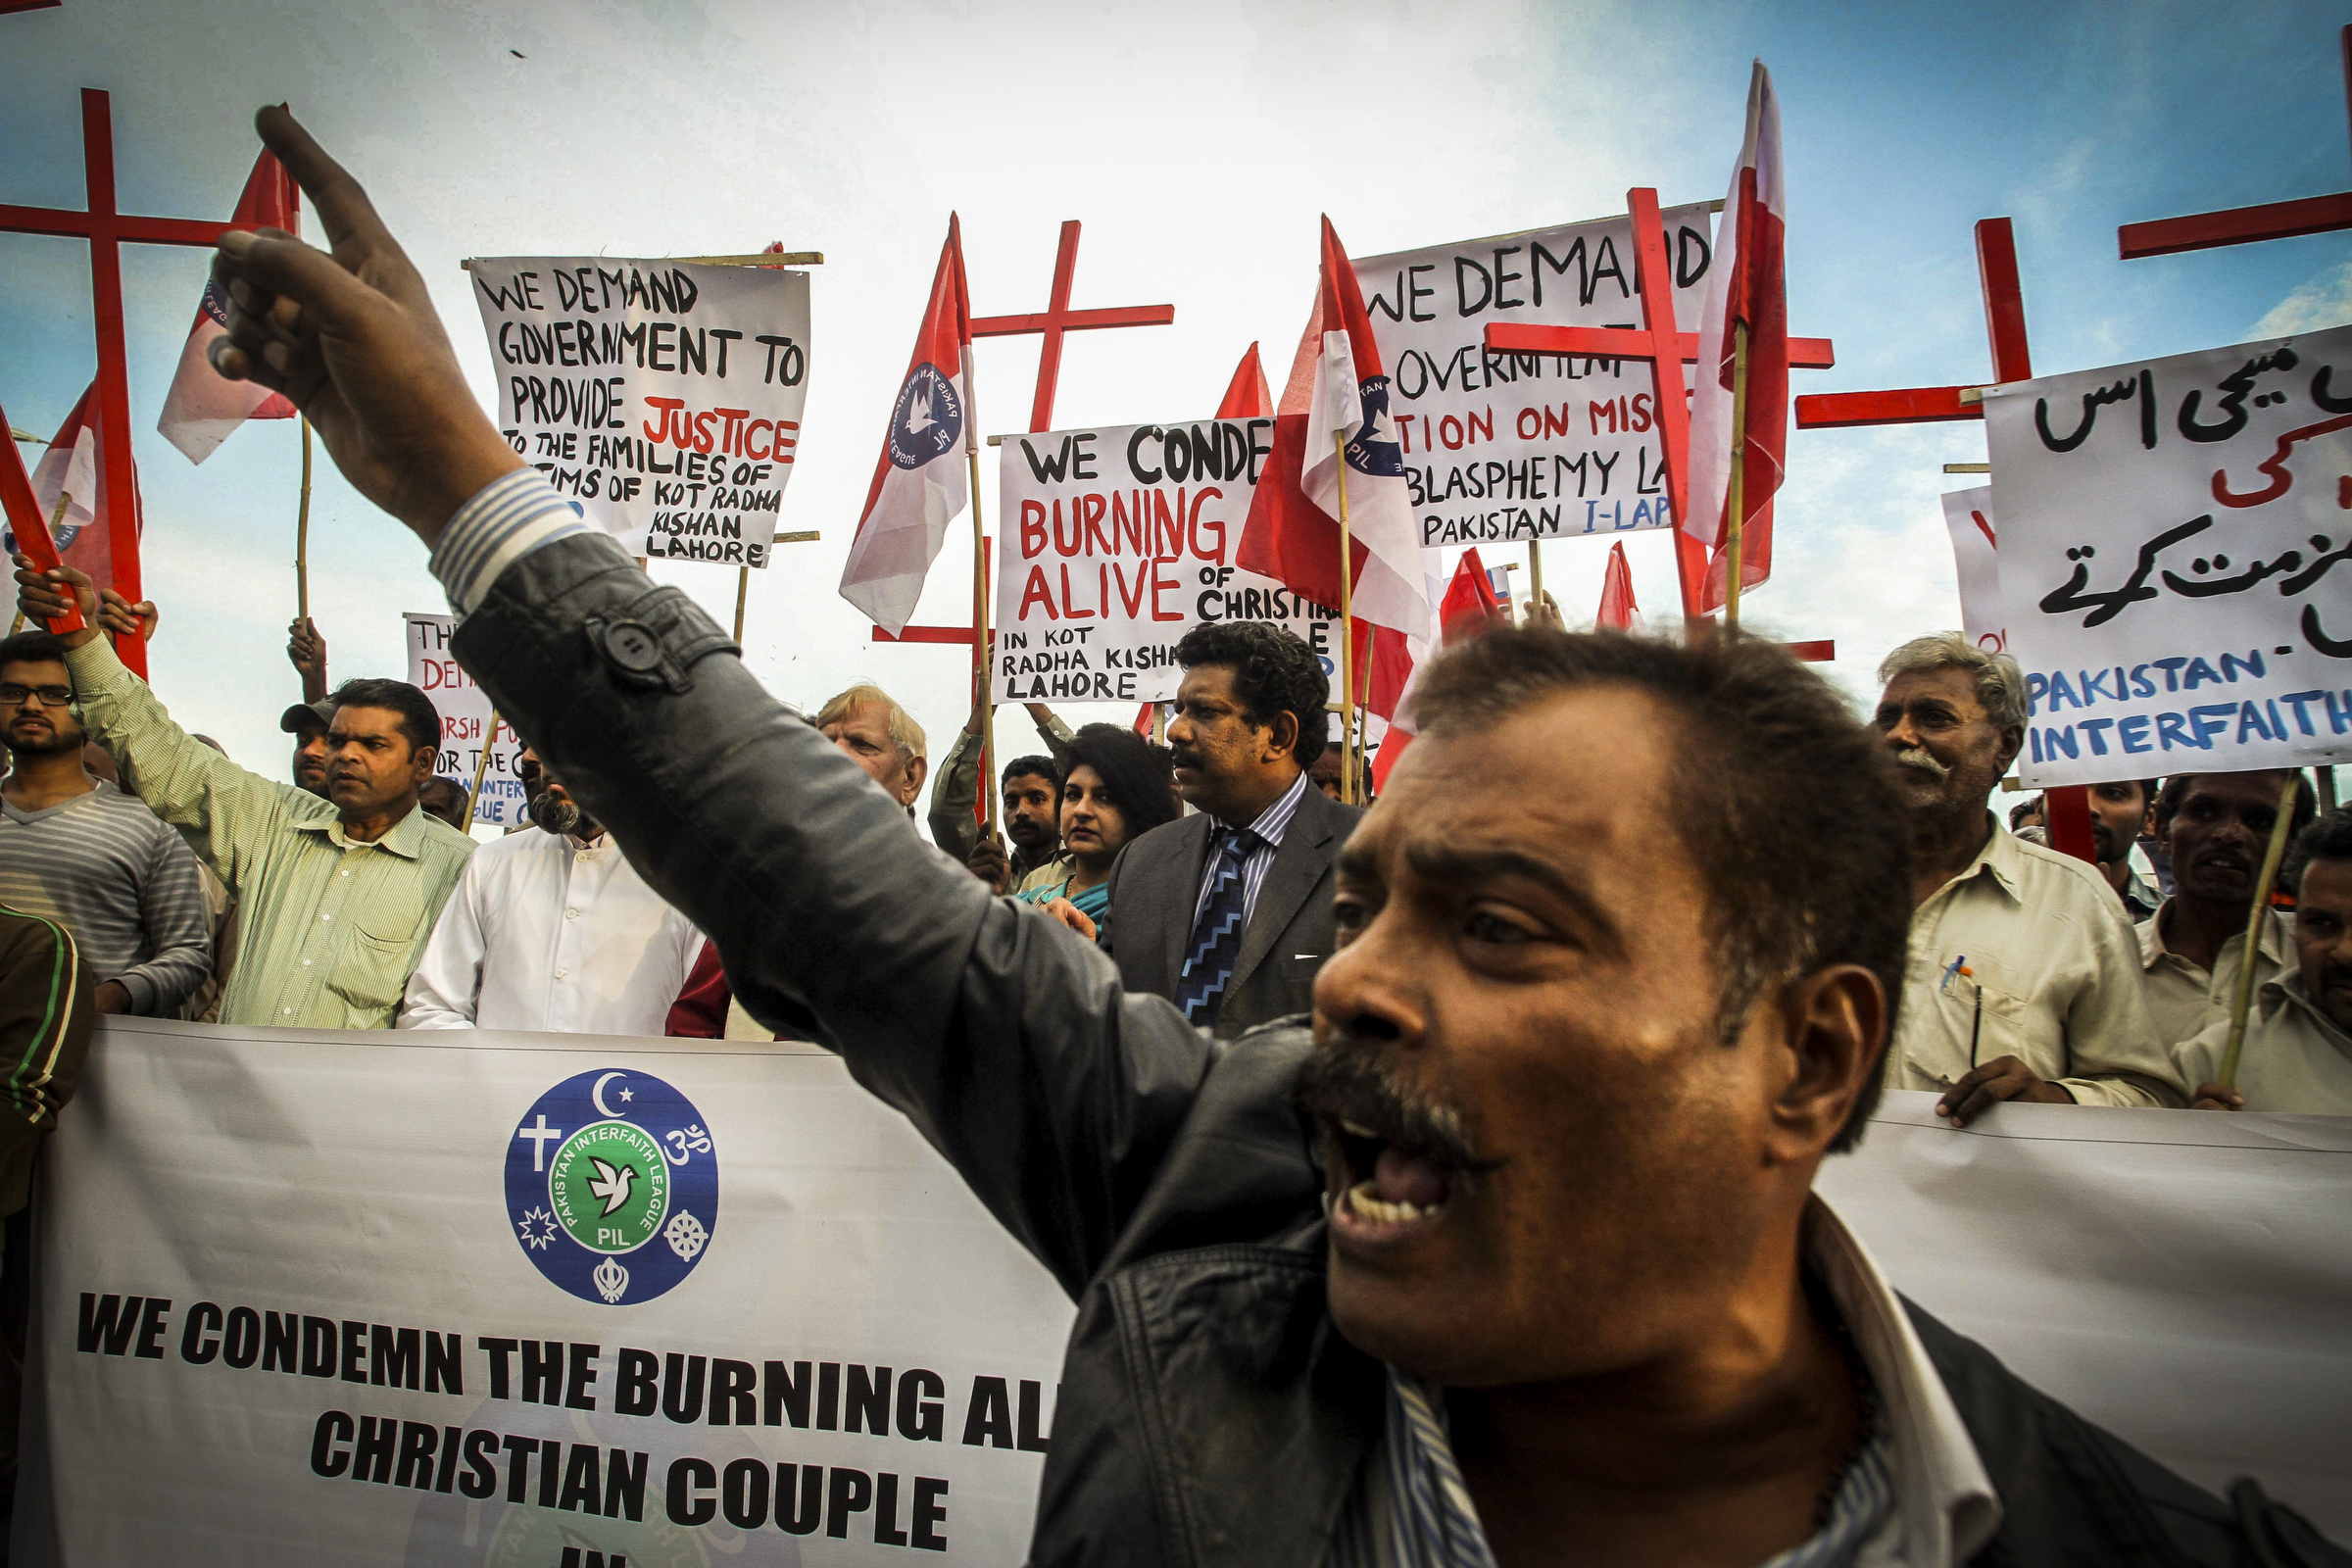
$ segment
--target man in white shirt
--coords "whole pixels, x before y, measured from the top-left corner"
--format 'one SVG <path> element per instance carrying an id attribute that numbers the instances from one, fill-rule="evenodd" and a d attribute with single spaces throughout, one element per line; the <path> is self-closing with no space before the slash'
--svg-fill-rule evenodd
<path id="1" fill-rule="evenodd" d="M 2185 1089 L 2156 1037 L 2142 989 L 2137 943 L 2123 905 L 2098 871 L 2082 861 L 2023 841 L 2001 830 L 1984 803 L 2022 745 L 2027 706 L 2022 674 L 2007 655 L 1987 655 L 1955 633 L 1918 638 L 1891 653 L 1879 670 L 1885 689 L 1873 720 L 1893 755 L 1912 826 L 1912 917 L 1904 987 L 1886 1066 L 1889 1087 L 1943 1091 L 1937 1111 L 1964 1125 L 2003 1099 L 2178 1108 L 2186 1102 Z"/>
<path id="2" fill-rule="evenodd" d="M 649 889 L 600 824 L 587 815 L 528 748 L 518 765 L 538 831 L 511 834 L 478 850 L 444 909 L 406 991 L 397 1028 L 410 1029 L 486 1028 L 659 1037 L 705 943 L 695 926 Z"/>

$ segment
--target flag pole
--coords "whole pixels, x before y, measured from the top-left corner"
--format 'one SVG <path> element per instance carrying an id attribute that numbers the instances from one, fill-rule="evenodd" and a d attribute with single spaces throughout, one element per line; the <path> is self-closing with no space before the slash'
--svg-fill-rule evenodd
<path id="1" fill-rule="evenodd" d="M 1747 397 L 1749 329 L 1744 319 L 1734 322 L 1735 350 L 1732 421 L 1735 429 L 1727 494 L 1725 626 L 1738 627 L 1743 569 L 1743 485 L 1746 433 L 1745 417 Z"/>
<path id="2" fill-rule="evenodd" d="M 973 576 L 974 619 L 973 670 L 976 684 L 975 703 L 983 707 L 978 764 L 977 794 L 980 813 L 979 830 L 985 836 L 993 827 L 996 815 L 993 787 L 993 707 L 989 663 L 990 637 L 987 550 L 982 511 L 980 467 L 976 446 L 967 445 L 970 502 L 974 530 Z"/>
<path id="3" fill-rule="evenodd" d="M 297 576 L 299 617 L 307 629 L 310 623 L 307 561 L 307 544 L 311 503 L 313 455 L 311 426 L 306 416 L 300 418 L 302 464 L 295 564 Z"/>
<path id="4" fill-rule="evenodd" d="M 1374 656 L 1377 631 L 1369 631 L 1367 636 L 1356 720 L 1357 748 L 1355 770 L 1360 796 L 1368 801 L 1370 792 L 1369 781 L 1368 732 L 1369 699 L 1375 661 Z"/>
<path id="5" fill-rule="evenodd" d="M 1543 603 L 1544 583 L 1540 540 L 1531 536 L 1529 543 L 1530 593 L 1529 606 L 1531 610 L 1539 608 Z M 1523 612 L 1523 623 L 1527 623 Z"/>
<path id="6" fill-rule="evenodd" d="M 748 594 L 750 566 L 739 567 L 738 592 L 735 605 L 733 623 L 733 639 L 740 648 L 742 642 Z"/>
<path id="7" fill-rule="evenodd" d="M 1354 769 L 1351 668 L 1352 647 L 1351 581 L 1352 549 L 1347 487 L 1346 431 L 1335 429 L 1340 535 L 1340 587 L 1342 626 L 1340 668 L 1341 716 L 1343 723 L 1342 748 L 1342 799 L 1345 804 L 1361 805 Z"/>
<path id="8" fill-rule="evenodd" d="M 478 755 L 471 787 L 460 830 L 469 834 L 474 818 L 480 791 L 484 781 L 490 756 L 501 721 L 495 708 L 490 713 L 486 736 Z"/>
<path id="9" fill-rule="evenodd" d="M 2218 1083 L 2223 1089 L 2234 1088 L 2247 1027 L 2254 985 L 2254 958 L 2290 830 L 2295 806 L 2301 787 L 2301 772 L 2291 770 L 2278 807 L 2250 909 L 2237 978 L 2233 989 L 2229 1033 Z"/>

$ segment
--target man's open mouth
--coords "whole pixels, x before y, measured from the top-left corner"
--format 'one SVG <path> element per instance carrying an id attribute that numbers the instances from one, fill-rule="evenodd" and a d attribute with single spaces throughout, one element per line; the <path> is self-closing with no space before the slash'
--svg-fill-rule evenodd
<path id="1" fill-rule="evenodd" d="M 1444 1150 L 1422 1146 L 1347 1117 L 1326 1122 L 1326 1136 L 1344 1170 L 1343 1189 L 1334 1204 L 1334 1222 L 1353 1222 L 1357 1228 L 1390 1229 L 1433 1221 L 1443 1215 L 1457 1186 L 1469 1173 Z"/>
<path id="2" fill-rule="evenodd" d="M 1440 1221 L 1473 1191 L 1476 1180 L 1502 1163 L 1478 1156 L 1456 1112 L 1397 1079 L 1375 1054 L 1343 1045 L 1319 1050 L 1302 1076 L 1297 1104 L 1316 1137 L 1325 1173 L 1334 1233 L 1361 1242 L 1396 1241 Z"/>

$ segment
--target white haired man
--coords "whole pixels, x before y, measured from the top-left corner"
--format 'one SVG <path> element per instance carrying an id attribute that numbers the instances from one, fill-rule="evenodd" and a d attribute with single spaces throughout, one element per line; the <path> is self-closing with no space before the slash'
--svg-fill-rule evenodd
<path id="1" fill-rule="evenodd" d="M 914 804 L 929 772 L 925 732 L 897 701 L 876 685 L 861 682 L 831 698 L 818 711 L 813 721 L 821 733 L 854 760 L 912 817 Z"/>
<path id="2" fill-rule="evenodd" d="M 1987 654 L 1954 632 L 1908 641 L 1879 667 L 1884 690 L 1873 720 L 1897 762 L 1897 776 L 1911 811 L 1914 908 L 1904 988 L 1886 1068 L 1890 1087 L 1943 1091 L 1936 1109 L 1962 1125 L 2002 1100 L 2179 1107 L 2187 1094 L 2159 1041 L 2143 995 L 2137 938 L 2122 905 L 2096 867 L 2019 839 L 1999 827 L 1985 801 L 2022 747 L 2028 706 L 2022 672 L 2009 656 Z"/>

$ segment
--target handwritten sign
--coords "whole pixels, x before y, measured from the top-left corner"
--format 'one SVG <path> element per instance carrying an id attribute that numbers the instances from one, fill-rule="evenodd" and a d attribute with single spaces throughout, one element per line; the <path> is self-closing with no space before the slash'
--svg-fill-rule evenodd
<path id="1" fill-rule="evenodd" d="M 1942 505 L 1955 559 L 1964 633 L 1976 647 L 1995 653 L 2006 651 L 2007 639 L 2000 596 L 1995 516 L 1991 488 L 1986 486 L 1943 494 Z"/>
<path id="2" fill-rule="evenodd" d="M 2005 385 L 1984 399 L 1999 521 L 1999 577 L 2010 650 L 2026 669 L 2034 709 L 2021 774 L 2031 787 L 2186 770 L 2232 770 L 2328 763 L 2352 759 L 2352 327 Z"/>
<path id="3" fill-rule="evenodd" d="M 1640 327 L 1631 218 L 1617 218 L 1356 260 L 1356 271 L 1391 384 L 1391 406 L 1425 548 L 1544 537 L 1607 534 L 1672 525 L 1651 372 L 1646 363 L 1564 355 L 1504 353 L 1484 348 L 1485 327 L 1495 320 L 1564 326 Z M 1713 220 L 1704 205 L 1663 212 L 1678 321 L 1694 333 L 1704 297 Z"/>
<path id="4" fill-rule="evenodd" d="M 1337 673 L 1338 615 L 1301 599 L 1278 582 L 1229 564 L 1273 442 L 1271 417 L 1097 428 L 1007 437 L 1002 449 L 995 693 L 998 703 L 1055 700 L 1144 702 L 1173 699 L 1183 674 L 1174 662 L 1175 645 L 1193 626 L 1227 619 L 1273 621 L 1290 627 Z"/>
<path id="5" fill-rule="evenodd" d="M 717 267 L 600 258 L 474 260 L 470 274 L 499 379 L 498 423 L 509 442 L 635 556 L 759 567 L 767 565 L 782 496 L 794 468 L 809 368 L 808 274 L 781 269 Z"/>
<path id="6" fill-rule="evenodd" d="M 408 680 L 425 693 L 440 714 L 444 734 L 434 772 L 470 790 L 493 710 L 486 694 L 459 664 L 450 648 L 456 620 L 447 614 L 405 612 L 404 616 L 408 658 Z M 515 825 L 526 817 L 526 800 L 515 766 L 521 744 L 512 728 L 502 723 L 497 730 L 473 820 L 503 827 Z"/>

